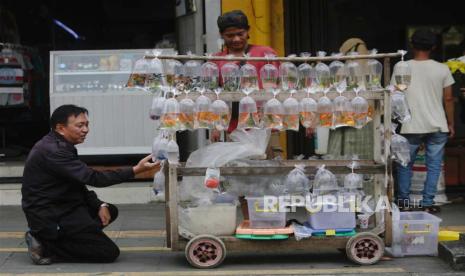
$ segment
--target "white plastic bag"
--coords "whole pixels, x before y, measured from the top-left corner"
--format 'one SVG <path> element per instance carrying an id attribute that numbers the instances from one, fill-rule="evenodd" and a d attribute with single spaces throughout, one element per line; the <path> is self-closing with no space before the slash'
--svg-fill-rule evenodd
<path id="1" fill-rule="evenodd" d="M 397 119 L 400 123 L 405 123 L 410 121 L 411 120 L 411 116 L 407 100 L 404 93 L 402 92 L 396 91 L 392 93 L 391 99 L 392 113 L 392 117 L 393 119 Z"/>
<path id="2" fill-rule="evenodd" d="M 363 189 L 363 178 L 361 174 L 354 173 L 354 169 L 359 167 L 358 163 L 354 161 L 347 167 L 351 168 L 352 172 L 348 174 L 344 177 L 344 192 L 346 193 L 353 194 L 358 193 L 359 189 Z"/>
<path id="3" fill-rule="evenodd" d="M 247 131 L 235 130 L 230 137 L 236 142 L 214 143 L 199 149 L 191 153 L 186 163 L 186 167 L 220 167 L 225 165 L 230 161 L 264 155 L 271 133 L 272 132 L 260 129 Z M 203 183 L 204 177 L 200 176 L 194 177 L 185 177 L 179 186 L 180 200 L 192 200 L 199 205 L 211 204 L 219 194 L 208 188 Z M 242 187 L 233 186 L 237 189 L 237 193 L 242 193 Z M 233 191 L 230 195 L 237 195 Z M 252 187 L 255 185 L 247 185 L 247 187 Z M 229 193 L 231 191 L 225 190 Z"/>
<path id="4" fill-rule="evenodd" d="M 407 139 L 404 137 L 398 134 L 393 134 L 391 141 L 391 152 L 393 160 L 398 163 L 405 167 L 409 164 L 411 160 L 410 155 L 410 145 Z"/>
<path id="5" fill-rule="evenodd" d="M 334 193 L 337 193 L 339 189 L 337 182 L 337 180 L 334 174 L 325 168 L 325 165 L 321 165 L 318 169 L 316 174 L 315 177 L 313 185 L 313 194 L 316 195 L 322 195 Z"/>
<path id="6" fill-rule="evenodd" d="M 177 164 L 179 161 L 179 147 L 175 140 L 174 141 L 173 136 L 169 141 L 166 148 L 168 161 L 171 164 Z"/>
<path id="7" fill-rule="evenodd" d="M 153 99 L 152 100 L 152 104 L 150 110 L 149 115 L 152 120 L 156 120 L 160 119 L 160 118 L 163 113 L 165 103 L 166 99 L 161 92 L 159 95 L 154 95 Z"/>
<path id="8" fill-rule="evenodd" d="M 294 167 L 296 168 L 289 172 L 286 179 L 285 184 L 287 192 L 287 193 L 292 194 L 306 194 L 309 190 L 309 179 L 306 177 L 305 172 L 305 167 L 303 164 L 299 164 Z"/>
<path id="9" fill-rule="evenodd" d="M 160 164 L 160 168 L 158 172 L 155 173 L 153 183 L 153 191 L 155 195 L 158 195 L 159 193 L 163 193 L 165 188 L 165 181 L 164 166 L 165 162 L 163 160 Z"/>
<path id="10" fill-rule="evenodd" d="M 152 159 L 155 163 L 156 160 L 163 160 L 168 159 L 168 154 L 167 150 L 168 144 L 169 142 L 167 138 L 167 134 L 163 131 L 160 131 L 160 132 L 154 139 L 152 146 Z"/>

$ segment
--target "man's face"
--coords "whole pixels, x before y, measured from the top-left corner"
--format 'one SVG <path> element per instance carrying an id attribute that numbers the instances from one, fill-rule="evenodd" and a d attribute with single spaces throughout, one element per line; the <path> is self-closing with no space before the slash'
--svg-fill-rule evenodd
<path id="1" fill-rule="evenodd" d="M 237 51 L 241 51 L 245 50 L 247 44 L 248 36 L 248 30 L 246 29 L 238 28 L 234 27 L 230 27 L 225 30 L 221 35 L 225 43 L 226 47 L 230 50 Z"/>
<path id="2" fill-rule="evenodd" d="M 59 124 L 57 125 L 56 130 L 59 133 L 69 142 L 73 144 L 73 145 L 83 143 L 89 131 L 89 123 L 87 115 L 84 113 L 82 113 L 77 116 L 72 116 L 68 117 L 67 125 Z"/>

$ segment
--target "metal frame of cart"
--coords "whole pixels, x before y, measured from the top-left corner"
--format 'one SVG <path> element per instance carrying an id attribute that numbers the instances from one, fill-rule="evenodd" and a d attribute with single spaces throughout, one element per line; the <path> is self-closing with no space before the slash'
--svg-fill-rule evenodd
<path id="1" fill-rule="evenodd" d="M 310 251 L 316 248 L 333 248 L 344 250 L 351 261 L 360 264 L 375 264 L 383 255 L 385 245 L 391 244 L 392 228 L 389 211 L 375 213 L 375 227 L 358 233 L 351 237 L 314 237 L 298 241 L 293 239 L 281 240 L 246 240 L 238 239 L 233 236 L 224 236 L 198 235 L 189 240 L 179 235 L 178 224 L 178 197 L 177 193 L 178 177 L 183 176 L 201 176 L 205 174 L 206 168 L 185 167 L 184 164 L 171 164 L 165 167 L 166 183 L 165 181 L 167 246 L 173 251 L 185 251 L 186 257 L 190 264 L 198 268 L 212 268 L 221 264 L 227 252 L 265 252 L 278 250 L 282 252 Z M 391 134 L 391 111 L 390 92 L 385 89 L 377 91 L 367 91 L 361 94 L 368 100 L 374 100 L 373 126 L 376 130 L 384 123 L 384 153 L 378 132 L 374 130 L 374 160 L 360 160 L 360 168 L 356 172 L 374 175 L 374 192 L 375 200 L 381 196 L 386 195 L 392 203 L 393 191 L 392 167 L 389 157 Z M 221 175 L 229 176 L 272 175 L 286 174 L 293 169 L 296 163 L 305 164 L 307 174 L 314 174 L 318 166 L 324 163 L 329 170 L 336 174 L 345 174 L 351 172 L 347 165 L 352 161 L 346 160 L 312 160 L 300 161 L 282 160 L 280 166 L 272 167 L 220 167 Z M 388 86 L 390 79 L 390 58 L 400 57 L 400 53 L 355 56 L 290 58 L 243 58 L 188 56 L 159 56 L 157 58 L 185 60 L 193 59 L 204 60 L 237 60 L 256 61 L 260 60 L 273 61 L 291 61 L 295 62 L 364 59 L 384 59 L 384 84 Z M 221 98 L 228 101 L 239 101 L 242 95 L 238 92 L 226 92 L 221 94 Z M 260 100 L 265 100 L 273 97 L 260 90 L 251 95 Z M 330 98 L 336 94 L 327 93 Z M 188 96 L 197 97 L 193 92 Z M 282 93 L 281 97 L 285 97 L 286 93 Z M 145 58 L 154 58 L 152 55 Z"/>

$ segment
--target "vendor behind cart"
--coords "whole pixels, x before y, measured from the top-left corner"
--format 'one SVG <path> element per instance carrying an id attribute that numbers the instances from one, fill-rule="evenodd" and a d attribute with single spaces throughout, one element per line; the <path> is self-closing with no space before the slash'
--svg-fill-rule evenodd
<path id="1" fill-rule="evenodd" d="M 216 56 L 226 56 L 231 55 L 237 57 L 243 57 L 248 54 L 251 57 L 264 57 L 267 55 L 277 55 L 276 51 L 270 47 L 266 46 L 254 45 L 248 43 L 249 35 L 249 26 L 247 17 L 241 10 L 235 10 L 225 13 L 217 18 L 217 23 L 221 37 L 224 41 L 224 47 L 223 51 L 213 54 Z M 233 103 L 231 122 L 228 129 L 228 134 L 237 128 L 238 120 L 238 103 Z M 235 61 L 240 67 L 246 63 L 254 65 L 258 73 L 266 63 L 266 61 L 253 61 L 249 62 L 239 61 Z M 219 131 L 212 131 L 212 140 L 217 141 L 220 135 Z M 220 61 L 214 61 L 220 69 L 226 63 L 231 61 L 222 60 Z M 274 65 L 279 67 L 279 63 L 275 62 Z M 261 83 L 259 83 L 261 89 Z"/>
<path id="2" fill-rule="evenodd" d="M 217 23 L 221 37 L 224 41 L 224 50 L 215 54 L 215 56 L 226 56 L 231 55 L 237 57 L 243 57 L 247 55 L 251 57 L 263 57 L 271 55 L 277 56 L 277 52 L 269 46 L 253 45 L 248 43 L 249 35 L 249 26 L 247 17 L 241 10 L 233 10 L 218 17 Z M 232 106 L 232 114 L 230 124 L 227 132 L 230 133 L 236 129 L 238 124 L 238 113 L 239 106 L 237 102 L 234 102 Z M 250 63 L 256 67 L 257 73 L 267 63 L 264 61 L 254 61 L 248 62 L 240 61 L 236 61 L 237 65 L 241 66 L 246 63 Z M 247 201 L 241 196 L 239 199 L 241 203 L 242 211 L 244 218 L 248 218 Z M 211 134 L 211 141 L 218 141 L 220 137 L 220 131 L 213 130 Z M 214 61 L 220 69 L 226 63 L 231 61 L 220 60 L 222 61 Z M 279 63 L 275 62 L 274 65 L 279 68 Z M 257 102 L 259 109 L 261 103 Z M 260 88 L 262 88 L 260 83 L 259 81 Z"/>

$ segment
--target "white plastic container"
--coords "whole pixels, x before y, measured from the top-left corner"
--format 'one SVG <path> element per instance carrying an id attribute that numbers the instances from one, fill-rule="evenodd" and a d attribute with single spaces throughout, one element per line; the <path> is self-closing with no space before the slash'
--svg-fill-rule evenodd
<path id="1" fill-rule="evenodd" d="M 426 212 L 399 212 L 394 209 L 392 218 L 393 238 L 391 253 L 394 257 L 400 257 L 414 255 L 422 255 L 437 256 L 438 252 L 438 238 L 439 224 L 443 220 Z"/>
<path id="2" fill-rule="evenodd" d="M 312 209 L 308 210 L 308 222 L 311 227 L 316 230 L 326 230 L 330 229 L 334 230 L 341 229 L 354 229 L 356 226 L 356 219 L 355 215 L 354 210 L 350 208 L 350 202 L 344 202 L 343 206 L 339 206 L 337 203 L 329 202 L 317 202 L 312 205 Z"/>
<path id="3" fill-rule="evenodd" d="M 279 212 L 279 206 L 276 204 L 270 208 L 266 208 L 265 204 L 264 197 L 246 197 L 248 204 L 248 210 L 250 223 L 250 227 L 253 228 L 265 229 L 272 228 L 284 228 L 286 223 L 286 212 Z"/>
<path id="4" fill-rule="evenodd" d="M 236 213 L 236 204 L 219 203 L 215 203 L 217 204 L 183 208 L 179 206 L 179 226 L 195 235 L 208 234 L 217 236 L 222 235 L 230 235 L 234 234 L 237 226 Z"/>

